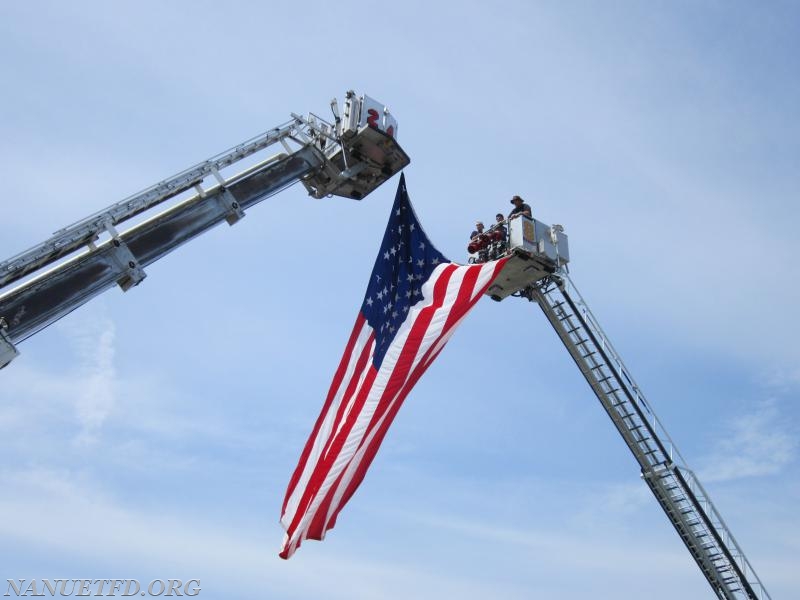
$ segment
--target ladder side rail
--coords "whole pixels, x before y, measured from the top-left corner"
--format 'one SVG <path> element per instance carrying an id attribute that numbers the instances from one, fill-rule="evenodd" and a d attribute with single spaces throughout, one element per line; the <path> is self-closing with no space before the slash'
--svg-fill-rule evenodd
<path id="1" fill-rule="evenodd" d="M 607 357 L 598 341 L 586 327 L 574 324 L 573 319 L 580 319 L 580 315 L 576 315 L 576 307 L 549 282 L 543 292 L 534 290 L 533 295 L 596 395 L 642 469 L 643 476 L 703 574 L 714 589 L 718 586 L 716 568 L 709 551 L 703 552 L 701 536 L 710 535 L 705 531 L 695 531 L 680 518 L 690 516 L 682 512 L 679 504 L 684 501 L 685 495 L 679 494 L 673 497 L 654 488 L 661 480 L 662 475 L 669 467 L 669 458 L 663 450 L 659 453 L 650 444 L 655 442 L 652 436 L 642 435 L 641 430 L 646 425 L 639 408 L 630 400 L 616 400 L 616 391 L 624 388 L 619 374 L 612 371 L 614 396 L 610 396 L 601 382 L 609 379 L 600 367 L 606 366 Z M 732 592 L 719 596 L 723 600 L 736 600 Z M 700 517 L 691 516 L 691 521 L 701 521 Z M 632 415 L 638 415 L 639 419 L 633 419 Z"/>
<path id="2" fill-rule="evenodd" d="M 720 542 L 714 536 L 713 529 L 703 528 L 696 526 L 687 528 L 687 521 L 681 518 L 684 502 L 690 506 L 689 510 L 697 512 L 690 500 L 681 490 L 685 490 L 685 482 L 678 480 L 677 466 L 673 465 L 667 473 L 656 475 L 642 473 L 642 477 L 668 518 L 680 538 L 717 596 L 721 600 L 745 600 L 737 595 L 738 589 L 731 589 L 720 583 L 721 572 L 716 562 L 721 559 L 727 561 Z M 730 561 L 721 564 L 721 569 L 729 569 Z M 663 481 L 669 477 L 673 483 L 665 487 Z M 712 540 L 704 544 L 703 539 L 710 536 Z M 701 518 L 701 523 L 705 525 Z"/>
<path id="3" fill-rule="evenodd" d="M 563 323 L 569 319 L 566 313 L 560 319 L 552 307 L 561 306 L 565 304 L 572 309 L 572 315 L 581 320 L 597 352 L 605 359 L 604 348 L 588 329 L 580 313 L 562 287 L 549 281 L 545 293 L 538 288 L 534 290 L 534 296 L 545 314 L 596 395 L 642 469 L 643 474 L 653 472 L 652 466 L 636 441 L 632 442 L 632 436 L 624 421 L 618 418 L 617 410 L 604 391 L 596 382 L 591 369 L 583 367 L 580 350 L 572 341 Z M 712 588 L 719 595 L 718 589 L 725 585 L 717 575 L 716 570 L 708 557 L 705 556 L 692 531 L 683 521 L 681 512 L 665 503 L 663 498 L 651 488 L 657 500 L 674 526 Z M 630 397 L 622 377 L 615 371 L 611 371 L 616 381 L 626 393 L 630 404 Z M 732 593 L 719 596 L 724 600 L 736 600 Z M 564 300 L 554 300 L 551 305 L 550 296 L 557 295 Z M 632 406 L 637 409 L 635 402 Z"/>
<path id="4" fill-rule="evenodd" d="M 568 299 L 574 294 L 578 299 L 572 303 L 575 309 L 580 306 L 581 316 L 586 323 L 601 339 L 605 350 L 612 356 L 619 372 L 627 381 L 633 389 L 631 391 L 651 415 L 654 426 L 653 437 L 667 439 L 671 455 L 677 457 L 682 480 L 687 488 L 691 490 L 691 499 L 698 504 L 702 516 L 710 532 L 718 538 L 718 542 L 725 550 L 731 564 L 738 572 L 743 585 L 749 588 L 749 598 L 770 598 L 760 579 L 719 512 L 713 503 L 699 480 L 691 469 L 648 402 L 631 374 L 574 284 L 567 274 L 562 275 L 567 286 L 563 293 Z"/>
<path id="5" fill-rule="evenodd" d="M 602 341 L 603 348 L 613 359 L 619 373 L 625 377 L 630 385 L 631 392 L 637 400 L 647 411 L 651 416 L 656 428 L 660 434 L 659 437 L 665 440 L 673 461 L 686 465 L 685 461 L 678 449 L 656 415 L 651 409 L 638 384 L 631 373 L 624 364 L 619 354 L 602 328 L 568 274 L 564 273 L 562 276 L 570 297 L 574 296 L 576 305 L 580 306 L 582 315 L 589 326 Z"/>
<path id="6" fill-rule="evenodd" d="M 568 332 L 562 325 L 569 322 L 568 318 L 559 319 L 552 311 L 548 296 L 560 291 L 560 297 L 572 312 L 572 316 L 579 319 L 591 342 L 605 364 L 611 364 L 607 352 L 609 346 L 595 336 L 584 316 L 566 290 L 553 286 L 544 294 L 539 295 L 539 304 L 577 364 L 639 464 L 646 482 L 710 585 L 722 600 L 736 600 L 735 591 L 727 586 L 712 559 L 710 548 L 703 548 L 701 536 L 714 535 L 715 541 L 714 548 L 727 557 L 727 564 L 733 564 L 733 558 L 725 552 L 724 546 L 706 517 L 698 511 L 697 502 L 692 502 L 689 512 L 682 510 L 666 491 L 657 488 L 661 479 L 657 477 L 658 469 L 669 468 L 671 461 L 669 455 L 627 386 L 633 380 L 624 376 L 620 369 L 611 371 L 615 382 L 624 393 L 639 418 L 636 425 L 620 418 L 612 400 L 593 375 L 594 369 L 583 367 L 580 350 L 572 343 Z M 646 427 L 650 436 L 641 440 L 632 435 L 631 429 Z M 681 486 L 683 497 L 689 501 L 691 494 L 684 482 Z M 659 452 L 652 452 L 646 443 L 648 439 L 656 443 Z M 700 521 L 706 526 L 698 533 L 691 524 Z"/>
<path id="7" fill-rule="evenodd" d="M 259 135 L 213 157 L 178 173 L 56 232 L 46 241 L 0 263 L 0 288 L 54 262 L 96 239 L 108 223 L 114 225 L 121 223 L 203 182 L 206 177 L 280 141 L 298 134 L 298 128 L 307 123 L 301 118 L 296 116 L 293 120 Z"/>
<path id="8" fill-rule="evenodd" d="M 533 295 L 593 390 L 598 397 L 642 469 L 642 473 L 660 504 L 716 593 L 725 595 L 720 597 L 735 599 L 737 590 L 744 589 L 749 599 L 758 600 L 769 597 L 760 581 L 705 491 L 689 468 L 681 469 L 691 473 L 691 479 L 701 491 L 701 498 L 697 497 L 692 486 L 673 463 L 655 426 L 664 431 L 662 426 L 620 358 L 579 294 L 577 302 L 571 298 L 564 282 L 560 280 L 556 283 L 548 282 L 533 289 Z M 614 367 L 611 371 L 617 383 L 638 415 L 642 424 L 658 447 L 662 460 L 654 464 L 646 458 L 658 453 L 648 453 L 644 456 L 637 438 L 632 436 L 624 419 L 620 419 L 616 408 L 606 392 L 593 375 L 596 369 L 584 365 L 585 360 L 562 322 L 573 316 L 580 320 L 602 360 Z M 653 468 L 662 465 L 674 469 L 681 491 L 692 505 L 690 512 L 679 511 L 671 504 L 666 489 L 656 494 L 657 478 L 652 478 L 658 471 Z M 735 581 L 726 581 L 718 571 L 708 548 L 704 548 L 694 530 L 697 524 L 694 512 L 702 521 L 702 528 L 715 539 L 715 544 L 737 576 Z M 564 302 L 573 311 L 571 316 L 559 319 L 551 304 L 548 296 L 559 292 Z M 746 575 L 748 570 L 761 594 L 757 596 Z M 642 406 L 653 416 L 653 424 L 643 415 Z M 668 434 L 670 450 L 681 456 Z M 725 538 L 731 541 L 733 548 L 728 547 Z M 739 583 L 741 588 L 735 587 L 734 583 Z M 579 329 L 573 325 L 572 331 Z"/>
<path id="9" fill-rule="evenodd" d="M 315 148 L 308 146 L 293 154 L 267 166 L 228 186 L 209 190 L 204 196 L 195 196 L 81 254 L 0 296 L 0 314 L 7 324 L 6 335 L 14 344 L 25 340 L 117 283 L 124 291 L 145 277 L 142 269 L 193 238 L 225 220 L 232 224 L 243 214 L 242 209 L 249 207 L 293 184 L 322 166 L 325 158 Z"/>
<path id="10" fill-rule="evenodd" d="M 101 212 L 98 216 L 110 214 L 113 224 L 121 223 L 180 193 L 200 184 L 205 178 L 246 158 L 286 138 L 291 138 L 302 121 L 292 120 L 280 126 L 261 134 L 186 170 L 170 179 L 161 182 L 112 206 L 110 210 Z"/>
<path id="11" fill-rule="evenodd" d="M 629 427 L 624 423 L 624 418 L 609 398 L 607 393 L 598 382 L 593 373 L 591 366 L 584 367 L 584 360 L 579 350 L 572 341 L 548 302 L 547 294 L 551 294 L 558 290 L 565 303 L 572 308 L 574 316 L 581 320 L 587 332 L 591 337 L 591 341 L 597 349 L 597 353 L 609 364 L 608 358 L 602 345 L 585 323 L 570 296 L 555 284 L 549 284 L 553 286 L 546 292 L 534 289 L 539 305 L 554 328 L 589 384 L 598 397 L 639 464 L 644 469 L 650 470 L 655 465 L 669 462 L 669 454 L 653 430 L 647 418 L 642 414 L 640 406 L 635 402 L 631 393 L 616 371 L 612 373 L 629 404 L 633 407 L 637 420 L 649 435 L 646 439 L 652 439 L 657 447 L 657 459 L 651 454 L 656 460 L 648 459 L 639 446 L 640 441 L 632 436 Z"/>
<path id="12" fill-rule="evenodd" d="M 728 563 L 735 572 L 737 581 L 746 594 L 746 598 L 756 600 L 769 597 L 754 571 L 750 567 L 750 574 L 756 578 L 756 585 L 762 593 L 757 594 L 754 588 L 736 557 L 743 558 L 749 567 L 749 563 L 730 532 L 719 517 L 719 513 L 707 494 L 702 494 L 699 498 L 692 483 L 699 484 L 698 480 L 693 476 L 691 482 L 684 477 L 685 471 L 678 467 L 675 471 L 676 476 L 684 487 L 692 492 L 687 496 L 703 520 L 707 529 L 724 553 Z M 733 550 L 729 545 L 733 541 Z"/>
<path id="13" fill-rule="evenodd" d="M 692 470 L 687 467 L 679 467 L 679 471 L 687 486 L 692 490 L 695 497 L 702 505 L 705 512 L 714 526 L 714 530 L 721 531 L 727 540 L 722 539 L 726 547 L 732 548 L 731 554 L 735 560 L 733 564 L 739 568 L 743 576 L 743 580 L 751 589 L 753 598 L 761 600 L 770 598 L 764 586 L 741 547 L 730 530 L 700 481 Z"/>

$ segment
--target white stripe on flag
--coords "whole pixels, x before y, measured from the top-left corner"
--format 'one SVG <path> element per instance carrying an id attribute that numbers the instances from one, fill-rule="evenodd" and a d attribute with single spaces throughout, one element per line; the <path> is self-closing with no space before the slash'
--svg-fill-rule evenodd
<path id="1" fill-rule="evenodd" d="M 429 284 L 437 280 L 449 263 L 437 266 L 428 282 L 423 285 L 423 299 L 412 307 L 406 320 L 401 326 L 385 356 L 362 409 L 346 438 L 343 447 L 316 493 L 296 531 L 304 536 L 320 506 L 326 499 L 327 493 L 349 462 L 362 441 L 389 380 L 393 374 L 400 355 L 399 349 L 403 347 L 419 314 L 426 308 L 430 307 L 434 299 Z M 337 434 L 344 424 L 340 422 L 337 428 Z"/>
<path id="2" fill-rule="evenodd" d="M 421 375 L 445 345 L 457 326 L 495 277 L 497 271 L 506 260 L 475 266 L 458 266 L 448 263 L 438 265 L 421 288 L 423 299 L 411 308 L 407 318 L 401 325 L 368 389 L 363 389 L 371 369 L 375 344 L 371 329 L 365 320 L 348 360 L 347 368 L 316 434 L 312 448 L 288 500 L 281 521 L 291 534 L 284 537 L 284 546 L 290 556 L 307 536 L 321 508 L 328 504 L 322 529 L 318 531 L 320 520 L 314 526 L 315 536 L 323 537 L 340 508 L 341 502 L 354 480 L 365 457 L 373 458 L 378 446 L 373 448 L 374 439 L 385 430 L 400 404 Z M 339 435 L 345 435 L 344 441 L 325 474 L 325 454 L 333 450 L 331 443 Z M 354 372 L 369 340 L 369 359 L 359 374 Z M 310 481 L 321 477 L 322 481 L 316 490 L 307 490 Z M 351 415 L 360 394 L 365 396 L 357 414 Z M 445 277 L 445 290 L 435 293 L 437 284 Z M 387 387 L 392 380 L 394 392 L 387 396 Z M 453 309 L 460 296 L 459 309 L 454 315 Z M 357 379 L 357 383 L 349 395 L 347 390 Z M 468 272 L 472 283 L 464 283 Z M 305 509 L 299 507 L 304 502 L 309 502 Z M 447 321 L 461 312 L 454 321 Z"/>
<path id="3" fill-rule="evenodd" d="M 281 523 L 286 527 L 290 526 L 312 473 L 321 458 L 322 452 L 331 436 L 331 432 L 335 424 L 334 421 L 345 392 L 352 381 L 354 374 L 359 380 L 358 388 L 366 375 L 367 370 L 363 369 L 360 373 L 355 374 L 354 371 L 359 358 L 372 333 L 371 328 L 365 320 L 349 358 L 347 368 L 334 397 L 316 436 L 311 450 L 306 461 L 301 475 L 292 491 L 281 519 Z M 370 351 L 370 359 L 373 352 Z"/>
<path id="4" fill-rule="evenodd" d="M 451 308 L 462 288 L 463 280 L 467 270 L 475 267 L 461 267 L 450 277 L 443 304 L 438 308 L 425 333 L 422 343 L 415 349 L 405 347 L 405 342 L 419 314 L 413 315 L 403 325 L 398 335 L 405 334 L 399 344 L 393 342 L 391 350 L 399 350 L 397 358 L 408 352 L 415 352 L 415 358 L 403 384 L 388 401 L 389 405 L 378 420 L 370 428 L 357 451 L 350 460 L 345 472 L 334 493 L 334 497 L 327 512 L 325 526 L 327 531 L 329 521 L 337 512 L 341 499 L 351 482 L 360 464 L 370 447 L 372 439 L 380 431 L 382 423 L 392 412 L 392 407 L 396 402 L 401 402 L 413 386 L 413 378 L 420 366 L 422 360 L 430 351 L 430 360 L 426 360 L 422 367 L 424 371 L 454 331 L 457 323 L 448 329 L 443 339 L 441 335 Z M 478 277 L 475 285 L 469 297 L 475 299 L 475 292 L 480 292 L 490 281 L 496 265 L 489 262 L 480 273 L 488 272 L 488 276 Z M 438 267 L 423 287 L 424 298 L 432 297 L 433 285 L 441 274 Z M 375 398 L 375 404 L 387 402 L 386 397 Z M 426 306 L 431 306 L 432 302 L 425 302 Z M 410 326 L 405 328 L 410 321 Z"/>

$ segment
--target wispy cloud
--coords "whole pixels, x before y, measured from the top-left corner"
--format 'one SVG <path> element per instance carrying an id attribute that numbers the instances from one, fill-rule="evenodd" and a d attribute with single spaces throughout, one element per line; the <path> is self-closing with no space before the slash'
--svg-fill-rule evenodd
<path id="1" fill-rule="evenodd" d="M 767 376 L 766 384 L 780 392 L 785 392 L 791 390 L 800 388 L 800 366 L 795 365 L 791 367 L 775 367 Z"/>
<path id="2" fill-rule="evenodd" d="M 98 319 L 89 320 L 85 318 L 67 322 L 63 327 L 67 330 L 74 346 L 79 363 L 79 373 L 75 381 L 76 389 L 74 396 L 74 411 L 81 428 L 73 441 L 80 446 L 90 445 L 94 443 L 101 427 L 115 405 L 117 384 L 114 364 L 115 348 L 115 326 L 112 320 L 106 317 Z"/>
<path id="3" fill-rule="evenodd" d="M 33 469 L 25 472 L 0 470 L 3 481 L 15 481 L 15 492 L 10 498 L 0 494 L 0 512 L 17 517 L 0 521 L 0 537 L 27 542 L 34 539 L 39 546 L 83 557 L 97 567 L 125 568 L 128 577 L 146 571 L 162 578 L 165 566 L 201 579 L 205 592 L 209 597 L 248 598 L 253 596 L 253 585 L 267 590 L 267 597 L 288 598 L 370 598 L 447 597 L 475 598 L 490 597 L 499 589 L 501 597 L 524 597 L 512 584 L 491 584 L 469 576 L 455 577 L 436 572 L 418 563 L 405 564 L 366 557 L 359 551 L 354 555 L 340 545 L 318 553 L 307 548 L 301 560 L 283 561 L 277 558 L 278 543 L 272 545 L 261 537 L 260 523 L 244 531 L 214 520 L 200 520 L 178 510 L 132 508 L 110 496 L 90 480 L 66 470 Z M 419 589 L 428 591 L 420 597 Z"/>
<path id="4" fill-rule="evenodd" d="M 3 373 L 2 402 L 0 406 L 0 430 L 4 433 L 3 446 L 6 451 L 14 447 L 22 451 L 25 456 L 63 456 L 64 450 L 62 442 L 70 443 L 77 448 L 92 446 L 115 407 L 120 387 L 115 367 L 115 323 L 104 312 L 101 304 L 90 311 L 79 311 L 55 326 L 48 334 L 55 337 L 58 362 L 48 367 L 40 363 L 35 351 L 28 353 L 25 347 L 22 358 Z M 33 438 L 38 440 L 34 447 L 26 441 Z"/>
<path id="5" fill-rule="evenodd" d="M 705 481 L 725 481 L 749 477 L 765 476 L 779 473 L 794 460 L 798 446 L 798 442 L 793 432 L 791 423 L 783 419 L 776 400 L 764 400 L 752 412 L 732 418 L 722 436 L 718 439 L 712 452 L 701 464 L 701 478 Z"/>

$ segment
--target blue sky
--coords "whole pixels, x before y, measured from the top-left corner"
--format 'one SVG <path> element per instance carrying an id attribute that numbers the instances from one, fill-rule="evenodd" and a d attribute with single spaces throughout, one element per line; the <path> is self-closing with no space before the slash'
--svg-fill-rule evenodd
<path id="1" fill-rule="evenodd" d="M 101 3 L 5 3 L 0 9 L 0 75 L 3 80 L 0 162 L 5 195 L 0 257 L 10 257 L 66 225 L 302 112 L 327 114 L 329 100 L 351 88 L 387 102 L 399 121 L 398 137 L 413 161 L 405 171 L 412 202 L 430 237 L 451 260 L 462 260 L 473 221 L 508 211 L 511 194 L 523 195 L 540 221 L 563 224 L 571 242 L 571 275 L 686 458 L 697 472 L 773 598 L 787 598 L 800 587 L 799 348 L 797 338 L 800 166 L 800 11 L 794 3 L 694 2 L 464 2 L 455 10 L 413 0 L 402 5 L 174 2 Z M 150 267 L 144 284 L 124 294 L 114 289 L 20 346 L 21 356 L 0 374 L 0 578 L 200 578 L 203 598 L 647 598 L 710 597 L 708 586 L 638 475 L 637 466 L 537 307 L 517 300 L 481 302 L 407 400 L 362 486 L 323 543 L 307 543 L 288 563 L 276 557 L 282 534 L 278 519 L 285 486 L 321 404 L 358 309 L 394 194 L 395 180 L 362 202 L 309 198 L 298 185 L 255 207 L 233 229 L 224 224 Z"/>

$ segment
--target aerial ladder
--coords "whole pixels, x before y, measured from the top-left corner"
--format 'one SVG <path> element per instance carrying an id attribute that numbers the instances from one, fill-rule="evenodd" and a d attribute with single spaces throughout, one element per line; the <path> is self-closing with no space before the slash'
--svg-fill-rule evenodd
<path id="1" fill-rule="evenodd" d="M 241 219 L 248 208 L 299 181 L 315 199 L 333 195 L 360 200 L 411 162 L 396 140 L 398 123 L 385 106 L 371 98 L 348 91 L 341 107 L 335 99 L 331 101 L 333 124 L 309 112 L 308 116 L 293 114 L 291 120 L 181 172 L 57 232 L 40 244 L 0 263 L 0 368 L 7 366 L 18 354 L 17 345 L 115 284 L 125 292 L 140 283 L 146 276 L 145 268 L 179 246 L 224 221 L 232 225 Z"/>
<path id="2" fill-rule="evenodd" d="M 674 444 L 639 387 L 570 278 L 568 273 L 569 253 L 567 237 L 561 225 L 548 226 L 536 220 L 521 216 L 502 225 L 488 230 L 480 239 L 471 241 L 472 262 L 510 254 L 506 265 L 486 294 L 498 302 L 510 296 L 523 298 L 538 305 L 595 394 L 639 465 L 642 477 L 720 600 L 769 600 L 770 596 L 707 493 Z"/>

